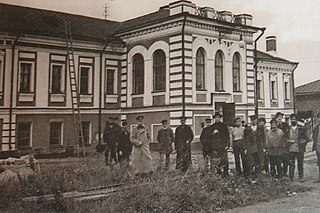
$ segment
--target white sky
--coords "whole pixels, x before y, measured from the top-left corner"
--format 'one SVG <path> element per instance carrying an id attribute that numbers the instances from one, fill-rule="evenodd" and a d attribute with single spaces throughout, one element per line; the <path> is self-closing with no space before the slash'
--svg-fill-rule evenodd
<path id="1" fill-rule="evenodd" d="M 317 50 L 320 50 L 320 0 L 222 0 L 191 0 L 198 6 L 207 6 L 212 7 L 218 10 L 227 10 L 235 14 L 245 13 L 253 15 L 253 20 L 254 26 L 267 28 L 265 35 L 259 40 L 258 49 L 265 51 L 265 37 L 269 35 L 275 35 L 277 39 L 278 50 L 277 55 L 286 59 L 300 63 L 295 73 L 295 82 L 296 86 L 320 79 L 320 55 Z M 109 15 L 108 19 L 118 21 L 129 19 L 149 13 L 158 10 L 160 6 L 163 6 L 176 0 L 0 0 L 0 2 L 5 3 L 34 7 L 53 10 L 96 17 L 103 18 L 105 4 L 108 3 L 109 9 Z"/>

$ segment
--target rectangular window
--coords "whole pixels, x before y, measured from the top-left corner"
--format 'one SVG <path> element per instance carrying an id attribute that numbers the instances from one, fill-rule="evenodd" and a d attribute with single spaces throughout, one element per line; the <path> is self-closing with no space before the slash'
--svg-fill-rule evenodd
<path id="1" fill-rule="evenodd" d="M 261 100 L 264 99 L 263 92 L 263 87 L 262 80 L 257 80 L 257 98 Z"/>
<path id="2" fill-rule="evenodd" d="M 90 130 L 91 122 L 87 121 L 83 122 L 82 123 L 82 130 L 83 134 L 84 144 L 91 144 L 90 137 Z M 80 140 L 81 142 L 81 139 Z"/>
<path id="3" fill-rule="evenodd" d="M 115 94 L 115 70 L 109 70 L 108 68 L 107 73 L 107 83 L 106 81 L 107 87 L 107 92 L 106 90 L 107 95 L 111 95 Z"/>
<path id="4" fill-rule="evenodd" d="M 80 94 L 85 95 L 91 94 L 89 92 L 89 80 L 90 68 L 88 67 L 81 67 L 80 70 Z"/>
<path id="5" fill-rule="evenodd" d="M 3 92 L 3 63 L 1 59 L 0 60 L 0 93 Z M 1 50 L 0 52 L 1 53 Z M 0 56 L 1 58 L 1 55 Z"/>
<path id="6" fill-rule="evenodd" d="M 31 123 L 29 122 L 21 122 L 19 123 L 18 124 L 18 137 L 17 146 L 20 147 L 30 147 L 31 141 Z"/>
<path id="7" fill-rule="evenodd" d="M 63 66 L 61 65 L 52 65 L 52 80 L 51 84 L 52 86 L 52 91 L 51 89 L 52 94 L 59 94 L 63 92 L 62 89 L 62 76 L 63 76 L 62 72 Z"/>
<path id="8" fill-rule="evenodd" d="M 290 91 L 289 82 L 284 82 L 284 86 L 285 100 L 290 100 Z"/>
<path id="9" fill-rule="evenodd" d="M 31 77 L 32 73 L 31 72 L 32 64 L 30 63 L 20 63 L 20 88 L 19 92 L 24 93 L 30 93 L 31 91 Z"/>
<path id="10" fill-rule="evenodd" d="M 51 122 L 50 125 L 50 145 L 62 145 L 62 122 Z"/>
<path id="11" fill-rule="evenodd" d="M 278 98 L 277 90 L 277 86 L 276 83 L 278 82 L 274 81 L 271 81 L 271 100 L 277 100 Z"/>

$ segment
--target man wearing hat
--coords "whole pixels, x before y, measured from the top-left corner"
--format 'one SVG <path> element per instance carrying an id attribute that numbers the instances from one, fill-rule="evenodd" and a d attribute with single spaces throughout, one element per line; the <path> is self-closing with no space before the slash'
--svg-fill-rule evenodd
<path id="1" fill-rule="evenodd" d="M 216 154 L 216 156 L 219 160 L 219 162 L 217 166 L 217 173 L 227 177 L 228 173 L 229 166 L 228 161 L 228 155 L 227 150 L 229 149 L 230 145 L 230 140 L 229 131 L 227 125 L 221 122 L 222 115 L 218 112 L 217 111 L 214 115 L 215 122 L 211 125 L 210 129 L 213 135 L 212 144 L 213 153 L 214 151 Z M 221 168 L 221 167 L 223 167 L 223 174 Z"/>
<path id="2" fill-rule="evenodd" d="M 210 130 L 211 122 L 212 124 L 212 119 L 210 118 L 206 118 L 205 121 L 206 125 L 202 130 L 200 137 L 200 141 L 202 145 L 202 149 L 205 163 L 205 169 L 208 170 L 209 162 L 210 159 L 210 169 L 213 169 L 213 160 L 212 143 L 212 135 Z"/>
<path id="3" fill-rule="evenodd" d="M 165 168 L 166 170 L 169 168 L 170 156 L 173 150 L 173 148 L 172 146 L 174 141 L 174 137 L 173 130 L 167 125 L 168 121 L 167 120 L 163 120 L 161 121 L 162 125 L 161 129 L 158 132 L 157 139 L 159 147 L 159 168 L 163 167 L 162 166 L 163 158 L 164 154 L 166 156 L 165 163 Z"/>
<path id="4" fill-rule="evenodd" d="M 116 125 L 115 124 L 115 120 L 113 117 L 109 117 L 109 121 L 107 123 L 106 121 L 106 126 L 104 130 L 103 137 L 104 143 L 106 144 L 105 155 L 105 159 L 106 165 L 110 165 L 112 163 L 112 159 L 116 164 L 118 162 L 117 157 L 116 151 L 119 138 L 120 128 Z"/>
<path id="5" fill-rule="evenodd" d="M 245 141 L 244 138 L 244 134 L 245 126 L 244 128 L 241 124 L 241 120 L 239 117 L 235 119 L 234 124 L 235 125 L 231 132 L 232 141 L 233 146 L 233 150 L 235 162 L 235 168 L 238 175 L 240 175 L 243 173 L 247 174 L 247 158 L 245 153 L 246 147 Z M 242 167 L 241 169 L 241 165 L 242 163 Z M 241 160 L 241 164 L 240 162 Z"/>
<path id="6" fill-rule="evenodd" d="M 181 125 L 176 128 L 175 135 L 175 140 L 174 145 L 175 143 L 175 148 L 177 151 L 176 165 L 176 169 L 180 169 L 182 172 L 186 172 L 189 167 L 190 167 L 191 163 L 191 151 L 190 144 L 192 141 L 194 137 L 194 135 L 191 128 L 187 125 L 186 124 L 186 117 L 181 115 L 180 119 Z"/>
<path id="7" fill-rule="evenodd" d="M 283 131 L 284 135 L 284 141 L 285 147 L 284 145 L 282 156 L 282 160 L 283 176 L 288 177 L 288 173 L 289 163 L 289 150 L 288 135 L 289 125 L 285 122 L 282 121 L 283 119 L 284 114 L 281 112 L 277 112 L 274 118 L 276 119 L 277 123 L 277 127 Z"/>
<path id="8" fill-rule="evenodd" d="M 130 133 L 128 129 L 128 123 L 125 121 L 123 121 L 122 124 L 122 128 L 120 133 L 119 134 L 119 138 L 117 150 L 118 154 L 118 158 L 119 162 L 125 166 L 127 166 L 129 165 L 131 150 L 132 152 L 132 144 L 130 140 Z"/>
<path id="9" fill-rule="evenodd" d="M 276 178 L 281 178 L 283 177 L 281 161 L 282 161 L 282 151 L 284 146 L 284 142 L 283 137 L 284 139 L 284 134 L 282 130 L 277 127 L 277 121 L 274 117 L 270 122 L 272 128 L 268 131 L 267 136 L 267 150 L 269 158 L 270 164 L 270 171 L 272 176 Z"/>
<path id="10" fill-rule="evenodd" d="M 256 115 L 251 115 L 250 117 L 250 121 L 251 125 L 247 125 L 245 129 L 245 138 L 247 146 L 247 153 L 249 165 L 249 171 L 250 175 L 253 171 L 254 174 L 257 174 L 262 168 L 262 159 L 260 159 L 260 156 L 258 150 L 259 144 L 258 146 L 257 135 L 257 131 L 258 127 L 257 124 L 257 120 L 258 120 Z"/>
<path id="11" fill-rule="evenodd" d="M 290 115 L 291 125 L 288 131 L 289 152 L 289 177 L 292 181 L 293 180 L 295 168 L 295 160 L 297 159 L 298 166 L 298 170 L 299 178 L 300 182 L 303 182 L 303 166 L 304 154 L 306 146 L 308 139 L 305 128 L 297 125 L 297 117 L 294 113 Z"/>
<path id="12" fill-rule="evenodd" d="M 150 134 L 149 130 L 145 125 L 143 122 L 144 116 L 140 115 L 136 117 L 137 122 L 138 122 L 137 126 L 133 128 L 131 138 L 131 142 L 133 143 L 132 158 L 132 164 L 134 171 L 136 175 L 140 175 L 143 177 L 148 176 L 152 173 L 153 169 L 153 164 L 149 146 L 150 142 Z"/>

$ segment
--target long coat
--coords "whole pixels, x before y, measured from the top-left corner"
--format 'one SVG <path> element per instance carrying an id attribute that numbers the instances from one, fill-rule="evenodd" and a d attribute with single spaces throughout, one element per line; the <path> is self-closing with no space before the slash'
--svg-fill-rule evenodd
<path id="1" fill-rule="evenodd" d="M 148 173 L 149 172 L 153 171 L 153 164 L 149 146 L 150 142 L 150 134 L 148 129 L 144 126 L 141 128 L 135 127 L 132 132 L 131 139 L 132 144 L 133 142 L 132 158 L 132 162 L 133 168 L 136 174 Z"/>
<path id="2" fill-rule="evenodd" d="M 158 150 L 160 153 L 169 154 L 173 151 L 172 144 L 174 141 L 174 136 L 173 132 L 171 128 L 167 127 L 166 129 L 163 128 L 158 131 L 157 140 L 159 143 L 159 148 Z"/>
<path id="3" fill-rule="evenodd" d="M 212 142 L 213 134 L 210 128 L 210 126 L 208 127 L 203 128 L 203 129 L 200 136 L 200 141 L 202 145 L 202 150 L 205 155 L 209 155 L 211 153 L 212 149 Z"/>
<path id="4" fill-rule="evenodd" d="M 227 125 L 221 122 L 214 122 L 210 127 L 210 131 L 213 132 L 213 149 L 215 151 L 218 153 L 225 153 L 226 151 L 226 147 L 230 146 L 230 138 L 229 131 Z M 216 130 L 219 132 L 215 134 L 214 131 Z"/>
<path id="5" fill-rule="evenodd" d="M 181 169 L 182 171 L 186 171 L 191 163 L 191 153 L 190 144 L 194 137 L 192 130 L 190 126 L 183 124 L 185 125 L 181 125 L 176 128 L 175 137 L 175 148 L 177 151 L 176 167 L 177 169 Z M 186 142 L 189 141 L 189 143 Z"/>
<path id="6" fill-rule="evenodd" d="M 132 151 L 132 144 L 130 138 L 130 134 L 129 132 L 125 130 L 121 130 L 121 132 L 119 134 L 119 140 L 118 145 L 117 149 L 118 147 L 118 152 L 122 152 L 124 156 L 129 156 Z"/>

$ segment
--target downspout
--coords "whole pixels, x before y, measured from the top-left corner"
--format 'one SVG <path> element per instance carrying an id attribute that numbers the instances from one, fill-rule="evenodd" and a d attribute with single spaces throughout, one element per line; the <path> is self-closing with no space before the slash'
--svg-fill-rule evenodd
<path id="1" fill-rule="evenodd" d="M 294 72 L 298 66 L 299 63 L 296 63 L 294 69 L 292 71 L 292 78 L 293 92 L 293 97 L 292 95 L 293 99 L 293 106 L 295 115 L 297 113 L 296 108 L 296 102 L 295 98 L 296 100 L 295 91 L 295 86 L 294 79 L 295 81 L 294 76 Z"/>
<path id="2" fill-rule="evenodd" d="M 98 127 L 99 139 L 99 143 L 101 143 L 101 134 L 102 126 L 101 122 L 102 120 L 102 88 L 103 80 L 102 82 L 103 65 L 103 56 L 104 52 L 111 41 L 112 40 L 107 40 L 109 41 L 106 41 L 105 45 L 101 51 L 100 54 L 100 71 L 99 75 L 100 79 L 99 86 L 99 104 L 98 121 Z"/>
<path id="3" fill-rule="evenodd" d="M 255 114 L 258 118 L 259 109 L 258 111 L 259 104 L 258 104 L 257 87 L 257 66 L 258 62 L 257 53 L 257 41 L 261 38 L 264 33 L 266 29 L 265 27 L 261 28 L 260 27 L 261 33 L 255 40 L 254 43 L 254 79 L 255 77 L 254 83 L 255 81 L 254 85 L 255 93 L 254 92 L 255 96 Z"/>
<path id="4" fill-rule="evenodd" d="M 185 98 L 185 27 L 187 15 L 185 12 L 184 16 L 182 28 L 182 116 L 185 116 L 185 108 L 186 103 Z"/>
<path id="5" fill-rule="evenodd" d="M 9 116 L 9 150 L 12 150 L 12 129 L 13 111 L 13 98 L 14 80 L 14 73 L 15 55 L 15 47 L 17 42 L 20 37 L 20 34 L 18 34 L 13 42 L 11 49 L 12 49 L 12 54 L 11 63 L 12 61 L 11 68 L 11 78 L 10 95 L 10 99 Z"/>

